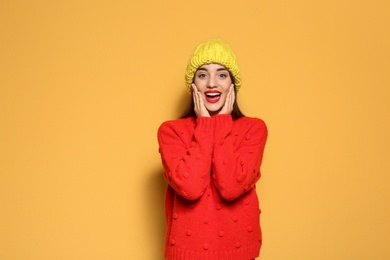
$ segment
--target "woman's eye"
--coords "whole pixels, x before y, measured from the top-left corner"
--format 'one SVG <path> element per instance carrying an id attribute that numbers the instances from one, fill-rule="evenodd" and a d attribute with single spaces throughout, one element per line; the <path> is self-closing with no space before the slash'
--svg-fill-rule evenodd
<path id="1" fill-rule="evenodd" d="M 223 73 L 219 75 L 221 76 L 220 77 L 222 78 L 226 78 L 227 76 L 227 75 Z"/>
<path id="2" fill-rule="evenodd" d="M 205 78 L 206 76 L 206 74 L 202 73 L 198 74 L 198 77 L 201 78 Z"/>

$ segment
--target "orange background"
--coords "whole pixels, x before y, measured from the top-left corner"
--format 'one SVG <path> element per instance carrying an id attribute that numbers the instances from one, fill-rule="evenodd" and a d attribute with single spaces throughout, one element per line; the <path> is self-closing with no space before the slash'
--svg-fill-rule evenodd
<path id="1" fill-rule="evenodd" d="M 390 134 L 390 2 L 383 0 L 350 1 L 346 0 L 308 1 L 157 1 L 20 1 L 2 0 L 0 7 L 0 259 L 52 260 L 57 259 L 162 259 L 165 222 L 163 211 L 163 198 L 165 187 L 156 138 L 157 127 L 164 121 L 178 117 L 188 100 L 184 83 L 185 66 L 191 52 L 198 43 L 210 37 L 218 36 L 227 40 L 236 52 L 242 70 L 243 84 L 238 96 L 245 114 L 265 119 L 270 130 L 262 169 L 263 177 L 257 187 L 261 201 L 264 238 L 261 260 L 305 259 L 328 260 L 390 259 Z"/>

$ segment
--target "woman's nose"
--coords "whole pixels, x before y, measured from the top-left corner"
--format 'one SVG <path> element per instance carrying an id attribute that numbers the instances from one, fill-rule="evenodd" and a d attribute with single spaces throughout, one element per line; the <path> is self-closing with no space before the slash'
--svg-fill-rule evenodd
<path id="1" fill-rule="evenodd" d="M 213 76 L 209 77 L 209 78 L 207 86 L 209 88 L 213 88 L 217 87 L 217 81 L 215 77 Z"/>

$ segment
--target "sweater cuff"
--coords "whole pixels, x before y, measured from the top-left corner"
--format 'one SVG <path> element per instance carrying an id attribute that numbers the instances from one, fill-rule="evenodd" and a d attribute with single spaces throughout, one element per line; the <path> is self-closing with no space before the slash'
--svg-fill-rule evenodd
<path id="1" fill-rule="evenodd" d="M 206 136 L 210 136 L 213 134 L 214 130 L 214 125 L 215 125 L 211 117 L 198 117 L 196 120 L 196 122 L 195 135 L 199 137 L 205 138 Z"/>
<path id="2" fill-rule="evenodd" d="M 231 132 L 233 125 L 233 119 L 231 115 L 229 114 L 220 114 L 222 115 L 217 115 L 213 117 L 213 118 L 215 122 L 215 134 L 217 138 L 224 139 Z"/>

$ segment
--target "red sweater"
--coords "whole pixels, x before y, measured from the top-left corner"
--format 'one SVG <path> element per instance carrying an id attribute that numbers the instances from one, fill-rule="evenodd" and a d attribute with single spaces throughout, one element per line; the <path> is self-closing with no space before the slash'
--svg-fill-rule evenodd
<path id="1" fill-rule="evenodd" d="M 249 260 L 258 256 L 262 242 L 262 238 L 260 226 L 260 211 L 255 186 L 260 177 L 260 168 L 267 136 L 267 129 L 265 124 L 261 119 L 245 117 L 235 120 L 229 115 L 217 115 L 213 117 L 188 118 L 164 122 L 158 130 L 158 138 L 165 177 L 169 185 L 166 192 L 165 207 L 167 226 L 164 255 L 167 260 Z"/>

